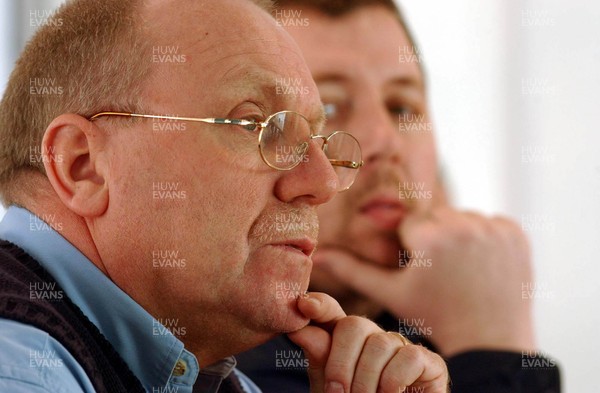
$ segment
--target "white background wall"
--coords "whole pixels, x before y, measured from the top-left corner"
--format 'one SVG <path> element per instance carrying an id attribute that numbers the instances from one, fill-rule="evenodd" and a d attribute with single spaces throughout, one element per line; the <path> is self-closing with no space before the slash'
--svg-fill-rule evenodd
<path id="1" fill-rule="evenodd" d="M 537 278 L 536 320 L 540 347 L 560 361 L 562 367 L 564 392 L 595 393 L 600 391 L 600 382 L 594 373 L 600 369 L 598 329 L 600 322 L 598 280 L 600 276 L 600 221 L 600 16 L 600 3 L 592 0 L 574 0 L 570 3 L 557 0 L 405 0 L 402 4 L 422 50 L 429 78 L 430 100 L 438 133 L 439 147 L 452 193 L 458 206 L 493 213 L 510 214 L 527 229 L 533 246 Z M 29 9 L 51 9 L 59 0 L 0 0 L 0 79 L 0 89 L 3 89 L 17 52 L 29 33 Z"/>

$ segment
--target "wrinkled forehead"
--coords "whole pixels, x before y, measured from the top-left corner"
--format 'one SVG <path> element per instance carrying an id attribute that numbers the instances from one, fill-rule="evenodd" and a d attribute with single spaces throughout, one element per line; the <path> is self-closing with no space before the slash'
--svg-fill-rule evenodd
<path id="1" fill-rule="evenodd" d="M 147 2 L 141 16 L 144 26 L 144 33 L 149 43 L 156 43 L 176 46 L 176 48 L 198 57 L 202 56 L 209 60 L 219 60 L 225 57 L 239 54 L 253 49 L 257 51 L 277 54 L 279 45 L 284 43 L 286 37 L 280 29 L 276 29 L 275 23 L 271 16 L 249 0 L 189 1 L 191 0 L 152 0 Z"/>
<path id="2" fill-rule="evenodd" d="M 155 3 L 147 11 L 146 24 L 154 58 L 170 60 L 169 55 L 185 55 L 185 61 L 181 64 L 165 64 L 157 66 L 158 74 L 157 81 L 172 80 L 186 80 L 180 88 L 189 91 L 192 85 L 198 94 L 198 104 L 208 107 L 221 104 L 219 100 L 255 95 L 267 96 L 277 92 L 278 86 L 283 87 L 293 84 L 302 88 L 303 95 L 280 94 L 276 99 L 281 102 L 272 106 L 295 105 L 291 109 L 310 112 L 319 111 L 314 106 L 320 106 L 314 83 L 297 44 L 275 21 L 269 14 L 248 0 L 190 1 L 184 0 Z M 279 110 L 289 108 L 272 108 Z"/>

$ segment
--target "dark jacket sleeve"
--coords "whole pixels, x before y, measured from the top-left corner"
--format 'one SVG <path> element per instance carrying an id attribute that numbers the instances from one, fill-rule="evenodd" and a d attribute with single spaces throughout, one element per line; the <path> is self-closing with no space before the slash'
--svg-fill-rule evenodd
<path id="1" fill-rule="evenodd" d="M 559 393 L 561 388 L 559 368 L 556 361 L 545 356 L 529 352 L 487 351 L 467 351 L 446 359 L 451 382 L 451 393 Z M 393 331 L 399 331 L 408 337 L 413 343 L 422 345 L 434 352 L 439 353 L 438 349 L 429 341 L 428 337 L 417 335 L 410 335 L 411 329 L 403 329 L 400 320 L 387 313 L 383 313 L 375 320 L 384 330 Z"/>
<path id="2" fill-rule="evenodd" d="M 559 370 L 556 361 L 544 356 L 526 353 L 491 351 L 469 351 L 447 359 L 447 364 L 452 383 L 451 388 L 451 393 L 559 393 L 561 388 Z"/>

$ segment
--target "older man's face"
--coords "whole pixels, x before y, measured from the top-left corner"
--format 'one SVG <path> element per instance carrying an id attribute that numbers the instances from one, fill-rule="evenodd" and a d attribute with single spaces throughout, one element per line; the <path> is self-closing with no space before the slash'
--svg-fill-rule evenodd
<path id="1" fill-rule="evenodd" d="M 362 146 L 365 164 L 351 190 L 338 195 L 329 203 L 318 208 L 321 227 L 319 246 L 341 246 L 375 263 L 397 267 L 399 245 L 397 228 L 406 213 L 415 209 L 425 209 L 430 203 L 429 198 L 410 198 L 412 189 L 422 189 L 428 196 L 432 191 L 436 170 L 434 141 L 427 113 L 422 76 L 406 35 L 393 13 L 382 7 L 370 6 L 361 8 L 341 18 L 330 18 L 312 9 L 302 9 L 302 16 L 308 19 L 309 27 L 291 27 L 287 29 L 300 46 L 328 110 L 327 129 L 344 129 L 356 136 Z M 331 293 L 338 294 L 329 278 L 316 267 L 312 278 L 317 286 L 327 288 Z M 408 191 L 401 195 L 399 190 Z"/>
<path id="2" fill-rule="evenodd" d="M 277 331 L 292 331 L 304 326 L 308 321 L 297 311 L 295 297 L 307 289 L 312 264 L 309 256 L 316 242 L 317 231 L 316 206 L 329 200 L 336 193 L 336 177 L 328 161 L 315 142 L 309 148 L 307 161 L 290 171 L 278 171 L 266 166 L 259 154 L 257 133 L 251 133 L 239 126 L 196 123 L 168 123 L 145 120 L 133 128 L 115 131 L 110 143 L 115 152 L 108 219 L 114 232 L 104 247 L 109 270 L 121 272 L 112 278 L 155 314 L 165 318 L 177 318 L 189 333 L 203 329 L 206 336 L 227 339 L 230 331 L 247 344 L 262 334 L 266 338 Z M 156 61 L 143 101 L 154 113 L 194 117 L 213 117 L 260 120 L 280 110 L 297 110 L 318 126 L 322 108 L 315 85 L 295 43 L 267 14 L 247 0 L 224 0 L 216 2 L 156 2 L 144 17 L 151 28 L 150 37 L 156 57 L 135 61 Z M 302 85 L 302 94 L 285 94 L 279 86 L 289 79 Z M 302 225 L 284 225 L 290 221 Z M 180 262 L 173 266 L 168 259 Z"/>

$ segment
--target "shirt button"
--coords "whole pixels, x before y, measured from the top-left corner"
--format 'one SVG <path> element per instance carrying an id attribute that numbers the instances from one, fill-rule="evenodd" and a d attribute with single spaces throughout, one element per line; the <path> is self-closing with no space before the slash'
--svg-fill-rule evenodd
<path id="1" fill-rule="evenodd" d="M 179 359 L 176 364 L 174 369 L 172 373 L 172 375 L 178 377 L 184 375 L 187 369 L 187 364 L 181 359 Z"/>

